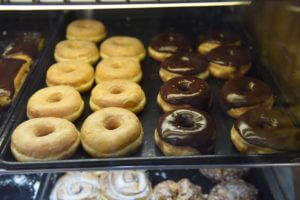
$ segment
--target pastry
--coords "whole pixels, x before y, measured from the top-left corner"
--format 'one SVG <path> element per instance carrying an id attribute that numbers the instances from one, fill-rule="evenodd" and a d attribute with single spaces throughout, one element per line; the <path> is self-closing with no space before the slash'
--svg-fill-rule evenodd
<path id="1" fill-rule="evenodd" d="M 142 73 L 141 66 L 138 60 L 134 58 L 128 57 L 109 57 L 110 58 L 108 58 L 101 60 L 97 66 L 95 76 L 96 83 L 100 83 L 102 81 L 116 79 L 124 79 L 139 83 L 141 81 L 142 77 Z"/>
<path id="2" fill-rule="evenodd" d="M 94 71 L 93 67 L 89 64 L 85 62 L 81 61 L 64 61 L 66 62 L 61 62 L 51 65 L 47 71 L 46 78 L 46 82 L 47 86 L 66 85 L 70 86 L 77 90 L 79 92 L 85 92 L 91 89 L 92 86 L 94 82 Z"/>
<path id="3" fill-rule="evenodd" d="M 100 54 L 101 58 L 116 57 L 131 57 L 135 58 L 140 61 L 144 59 L 146 55 L 146 52 L 144 46 L 140 40 L 136 38 L 127 36 L 114 36 L 105 40 L 100 46 Z"/>
<path id="4" fill-rule="evenodd" d="M 73 21 L 67 26 L 66 34 L 66 38 L 69 40 L 85 40 L 93 42 L 99 42 L 105 38 L 106 36 L 106 30 L 104 24 L 100 21 L 95 20 L 91 19 L 81 19 Z"/>
<path id="5" fill-rule="evenodd" d="M 243 77 L 241 78 L 237 78 L 227 81 L 222 88 L 220 92 L 220 104 L 222 108 L 226 113 L 232 117 L 236 118 L 240 116 L 249 110 L 254 109 L 258 107 L 262 107 L 270 109 L 273 103 L 273 97 L 272 90 L 263 82 L 259 80 L 253 78 L 247 77 Z"/>
<path id="6" fill-rule="evenodd" d="M 180 52 L 182 53 L 177 53 L 166 59 L 160 64 L 160 68 L 159 73 L 160 77 L 164 82 L 176 77 L 181 76 L 193 76 L 201 79 L 205 79 L 209 77 L 208 63 L 205 57 L 195 53 L 185 52 Z"/>
<path id="7" fill-rule="evenodd" d="M 211 153 L 214 148 L 215 135 L 215 131 L 212 119 L 205 112 L 193 109 L 179 109 L 163 114 L 159 119 L 155 133 L 155 142 L 158 147 L 163 153 L 164 155 L 171 156 L 183 156 L 204 154 Z"/>
<path id="8" fill-rule="evenodd" d="M 168 112 L 182 107 L 189 108 L 195 108 L 207 110 L 211 107 L 212 101 L 212 97 L 211 92 L 207 83 L 203 80 L 194 77 L 183 76 L 171 79 L 163 84 L 158 95 L 157 100 L 158 105 L 165 111 L 163 112 Z"/>
<path id="9" fill-rule="evenodd" d="M 251 67 L 251 57 L 249 51 L 239 46 L 233 45 L 226 45 L 224 46 L 220 46 L 212 50 L 207 54 L 207 58 L 209 62 L 209 68 L 210 74 L 217 78 L 224 79 L 230 79 L 243 76 L 243 75 L 247 73 Z"/>
<path id="10" fill-rule="evenodd" d="M 200 173 L 209 179 L 214 182 L 217 182 L 230 181 L 230 180 L 242 178 L 249 174 L 249 168 L 200 168 Z"/>
<path id="11" fill-rule="evenodd" d="M 92 90 L 90 100 L 90 106 L 93 111 L 97 111 L 106 107 L 121 107 L 129 110 L 135 113 L 139 113 L 144 109 L 146 102 L 146 98 L 144 93 L 141 87 L 137 83 L 127 80 L 115 79 L 108 81 L 102 81 Z"/>
<path id="12" fill-rule="evenodd" d="M 55 48 L 54 56 L 56 61 L 59 62 L 69 61 L 76 60 L 80 60 L 91 64 L 95 64 L 98 61 L 99 57 L 99 53 L 97 47 L 93 42 L 80 40 L 65 40 L 58 43 Z"/>
<path id="13" fill-rule="evenodd" d="M 179 33 L 171 32 L 166 32 L 160 34 L 156 36 L 152 39 L 148 48 L 149 55 L 155 60 L 160 61 L 162 61 L 171 56 L 175 53 L 180 52 L 191 52 L 192 49 L 189 43 L 183 35 Z"/>
<path id="14" fill-rule="evenodd" d="M 59 85 L 61 86 L 55 86 L 43 88 L 35 92 L 29 99 L 27 105 L 27 115 L 29 119 L 35 118 L 46 117 L 55 117 L 62 118 L 66 119 L 70 121 L 74 121 L 79 118 L 83 111 L 84 107 L 84 103 L 78 91 L 71 87 L 67 86 Z"/>
<path id="15" fill-rule="evenodd" d="M 15 158 L 19 161 L 26 161 L 49 160 L 57 160 L 71 157 L 75 152 L 80 143 L 79 133 L 76 128 L 72 123 L 67 120 L 59 118 L 50 117 L 41 118 L 31 119 L 24 122 L 17 126 L 13 132 L 11 138 L 11 150 Z"/>
<path id="16" fill-rule="evenodd" d="M 143 139 L 143 129 L 141 124 L 139 120 L 135 114 L 125 109 L 121 108 L 113 107 L 104 108 L 90 115 L 84 122 L 81 129 L 80 136 L 83 148 L 88 153 L 93 157 L 117 157 L 126 156 L 136 151 L 138 147 L 142 145 Z"/>

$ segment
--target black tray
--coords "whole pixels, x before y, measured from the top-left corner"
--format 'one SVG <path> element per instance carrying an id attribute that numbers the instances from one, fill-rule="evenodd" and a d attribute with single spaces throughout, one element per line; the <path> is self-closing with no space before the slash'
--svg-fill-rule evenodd
<path id="1" fill-rule="evenodd" d="M 193 183 L 201 186 L 204 194 L 209 194 L 210 191 L 215 184 L 205 177 L 200 174 L 198 170 L 163 170 L 165 171 L 157 170 L 148 170 L 147 173 L 152 184 L 154 186 L 159 183 L 166 180 L 173 180 L 178 181 L 183 178 L 187 178 Z M 273 190 L 278 188 L 279 183 L 275 181 L 275 182 L 270 183 L 270 174 L 273 174 L 272 170 L 268 168 L 263 171 L 260 169 L 251 169 L 249 176 L 247 176 L 244 180 L 256 186 L 259 190 L 259 199 L 262 200 L 289 200 L 283 196 L 281 190 Z M 52 190 L 59 177 L 63 176 L 63 173 L 56 174 L 50 174 L 50 177 L 41 192 L 40 200 L 48 200 Z"/>
<path id="2" fill-rule="evenodd" d="M 65 20 L 58 29 L 58 33 L 53 41 L 48 46 L 39 68 L 34 73 L 31 78 L 37 78 L 36 82 L 26 89 L 9 123 L 3 132 L 2 142 L 0 145 L 0 164 L 5 170 L 12 171 L 22 170 L 35 171 L 59 171 L 89 169 L 98 169 L 143 168 L 147 169 L 176 168 L 195 168 L 216 165 L 225 167 L 230 166 L 266 166 L 289 165 L 299 165 L 299 153 L 260 155 L 242 155 L 236 151 L 230 140 L 230 130 L 234 120 L 222 112 L 218 103 L 218 92 L 224 81 L 209 77 L 208 82 L 214 93 L 214 103 L 210 113 L 215 122 L 217 131 L 217 137 L 214 155 L 184 156 L 186 157 L 166 157 L 156 148 L 153 137 L 154 130 L 158 119 L 162 112 L 159 108 L 156 102 L 156 97 L 162 83 L 158 74 L 159 64 L 148 56 L 142 63 L 144 77 L 141 83 L 147 98 L 147 104 L 143 112 L 138 115 L 143 125 L 145 134 L 143 146 L 134 154 L 125 158 L 114 158 L 98 159 L 92 158 L 85 153 L 82 148 L 78 149 L 76 154 L 69 160 L 30 162 L 22 163 L 15 160 L 10 150 L 10 136 L 15 127 L 26 119 L 26 104 L 29 97 L 38 89 L 45 87 L 45 75 L 48 67 L 54 63 L 53 55 L 55 44 L 64 39 L 65 29 L 68 23 L 77 18 L 81 18 L 86 14 L 96 19 L 100 19 L 106 24 L 108 31 L 108 36 L 117 35 L 130 35 L 140 38 L 147 47 L 152 37 L 172 27 L 184 33 L 193 40 L 201 31 L 206 30 L 212 25 L 221 26 L 235 29 L 245 37 L 243 40 L 246 46 L 250 46 L 247 31 L 240 26 L 238 21 L 229 17 L 224 16 L 228 10 L 224 8 L 211 8 L 209 9 L 182 9 L 162 10 L 114 11 L 94 13 L 95 12 L 78 12 L 72 13 L 66 16 Z M 253 66 L 248 75 L 263 80 L 272 87 L 275 94 L 275 106 L 280 106 L 281 102 L 280 94 L 271 76 L 259 62 L 255 52 L 253 52 L 255 57 Z M 89 93 L 82 96 L 86 103 L 86 107 L 80 119 L 76 122 L 76 126 L 80 129 L 81 125 L 84 120 L 91 112 L 88 105 Z M 222 21 L 215 19 L 224 19 Z"/>

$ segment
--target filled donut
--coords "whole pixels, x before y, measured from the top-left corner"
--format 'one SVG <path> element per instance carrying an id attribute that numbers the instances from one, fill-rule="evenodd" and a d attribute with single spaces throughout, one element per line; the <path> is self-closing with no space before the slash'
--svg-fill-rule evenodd
<path id="1" fill-rule="evenodd" d="M 195 155 L 211 153 L 214 149 L 215 133 L 215 129 L 212 120 L 208 114 L 202 111 L 197 110 L 193 109 L 179 109 L 163 114 L 159 119 L 155 133 L 155 142 L 158 147 L 163 153 L 164 155 L 171 156 L 178 156 Z"/>

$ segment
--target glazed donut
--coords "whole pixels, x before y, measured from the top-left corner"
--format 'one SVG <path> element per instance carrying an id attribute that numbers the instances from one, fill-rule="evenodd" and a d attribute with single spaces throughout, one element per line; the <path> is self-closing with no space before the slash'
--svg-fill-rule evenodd
<path id="1" fill-rule="evenodd" d="M 226 113 L 232 117 L 236 118 L 240 116 L 249 110 L 254 109 L 261 106 L 269 109 L 272 107 L 273 101 L 273 97 L 272 90 L 263 82 L 259 80 L 253 78 L 247 77 L 237 78 L 227 81 L 222 88 L 220 92 L 220 104 L 222 108 Z"/>
<path id="2" fill-rule="evenodd" d="M 100 188 L 102 200 L 148 200 L 149 195 L 152 191 L 151 184 L 145 172 L 141 171 L 125 170 L 119 171 L 113 171 L 107 172 L 101 175 L 100 182 L 101 188 Z"/>
<path id="3" fill-rule="evenodd" d="M 205 199 L 203 194 L 201 186 L 195 185 L 191 183 L 188 179 L 181 179 L 177 184 L 175 181 L 169 180 L 162 182 L 155 186 L 154 190 L 149 199 L 150 200 L 203 200 Z"/>
<path id="4" fill-rule="evenodd" d="M 94 80 L 94 71 L 93 67 L 89 64 L 82 61 L 64 61 L 66 62 L 61 62 L 51 65 L 47 71 L 46 78 L 46 82 L 47 86 L 63 85 L 67 85 L 72 87 L 78 91 L 79 92 L 84 92 L 88 91 L 92 87 Z"/>
<path id="5" fill-rule="evenodd" d="M 193 109 L 178 109 L 173 111 L 163 114 L 159 119 L 157 127 L 155 131 L 155 142 L 158 147 L 163 153 L 164 155 L 171 156 L 183 156 L 205 154 L 210 153 L 214 150 L 215 131 L 213 123 L 211 118 L 205 112 Z"/>
<path id="6" fill-rule="evenodd" d="M 183 35 L 179 33 L 171 32 L 166 32 L 158 35 L 153 38 L 148 48 L 149 55 L 155 60 L 160 61 L 162 61 L 171 56 L 175 53 L 180 52 L 191 52 L 192 49 L 189 43 Z"/>
<path id="7" fill-rule="evenodd" d="M 106 37 L 106 31 L 105 27 L 103 23 L 99 21 L 90 19 L 79 19 L 81 20 L 76 20 L 71 22 L 67 27 L 66 34 L 66 38 L 69 40 L 85 40 L 93 42 L 99 42 Z"/>
<path id="8" fill-rule="evenodd" d="M 238 179 L 247 176 L 249 173 L 250 168 L 200 168 L 200 171 L 202 175 L 214 182 L 218 182 L 229 181 L 234 179 Z"/>
<path id="9" fill-rule="evenodd" d="M 144 59 L 146 55 L 146 52 L 144 46 L 140 40 L 136 38 L 127 36 L 115 36 L 107 39 L 101 44 L 100 49 L 100 54 L 101 58 L 116 57 L 132 57 L 137 59 L 140 61 Z"/>
<path id="10" fill-rule="evenodd" d="M 281 112 L 274 110 L 269 110 L 262 108 L 257 108 L 247 112 L 236 120 L 231 130 L 231 139 L 233 143 L 238 150 L 243 153 L 255 154 L 283 152 L 290 151 L 295 151 L 299 149 L 299 145 L 297 139 L 297 128 L 293 124 L 289 116 Z"/>
<path id="11" fill-rule="evenodd" d="M 73 200 L 101 200 L 100 195 L 100 185 L 98 176 L 97 176 L 92 173 L 84 172 L 69 172 L 63 176 L 59 178 L 59 179 L 56 183 L 50 195 L 50 200 L 68 200 L 72 199 Z"/>
<path id="12" fill-rule="evenodd" d="M 128 155 L 136 151 L 138 147 L 142 145 L 143 139 L 143 129 L 141 124 L 139 120 L 135 114 L 125 109 L 121 108 L 113 107 L 104 108 L 90 115 L 84 122 L 81 129 L 80 136 L 82 143 L 83 147 L 87 153 L 94 157 L 119 157 Z"/>
<path id="13" fill-rule="evenodd" d="M 203 34 L 198 37 L 198 47 L 197 49 L 200 54 L 205 55 L 215 48 L 220 46 L 223 45 L 235 45 L 239 46 L 240 44 L 240 39 L 239 35 L 233 32 L 228 31 L 224 30 L 211 30 Z"/>
<path id="14" fill-rule="evenodd" d="M 90 106 L 93 111 L 96 111 L 106 107 L 121 107 L 129 110 L 135 113 L 138 113 L 144 109 L 146 102 L 146 98 L 144 93 L 141 87 L 136 83 L 131 81 L 118 79 L 107 81 L 102 81 L 92 90 L 90 100 Z"/>
<path id="15" fill-rule="evenodd" d="M 75 152 L 80 143 L 79 134 L 76 128 L 72 123 L 67 120 L 59 118 L 50 117 L 41 118 L 31 119 L 24 122 L 17 126 L 17 128 L 13 132 L 11 138 L 11 150 L 15 158 L 19 161 L 25 161 L 48 160 L 57 160 L 71 157 Z"/>
<path id="16" fill-rule="evenodd" d="M 208 63 L 206 59 L 198 54 L 194 53 L 187 52 L 177 53 L 166 59 L 160 64 L 160 68 L 159 73 L 160 77 L 164 82 L 169 80 L 170 79 L 180 76 L 194 76 L 201 79 L 205 79 L 209 77 Z"/>
<path id="17" fill-rule="evenodd" d="M 251 57 L 249 51 L 246 50 L 239 46 L 233 45 L 223 45 L 225 46 L 220 46 L 212 50 L 207 54 L 207 58 L 209 62 L 209 68 L 210 74 L 217 78 L 224 79 L 230 79 L 243 76 L 243 75 L 247 73 L 251 67 Z"/>
<path id="18" fill-rule="evenodd" d="M 257 200 L 258 198 L 258 190 L 252 185 L 240 179 L 234 179 L 236 180 L 232 180 L 225 182 L 220 183 L 213 187 L 208 197 L 208 200 Z"/>
<path id="19" fill-rule="evenodd" d="M 53 86 L 51 87 L 43 88 L 34 93 L 29 99 L 27 105 L 27 117 L 30 119 L 34 118 L 47 117 L 57 117 L 66 119 L 70 121 L 74 121 L 79 118 L 83 111 L 84 107 L 84 103 L 78 91 L 73 88 L 69 86 Z"/>
<path id="20" fill-rule="evenodd" d="M 142 78 L 142 72 L 140 64 L 138 60 L 134 58 L 128 57 L 108 57 L 110 58 L 103 59 L 97 66 L 95 76 L 96 83 L 98 83 L 102 81 L 116 79 L 124 79 L 129 80 L 135 82 L 140 82 Z"/>
<path id="21" fill-rule="evenodd" d="M 59 62 L 74 60 L 80 60 L 91 64 L 95 64 L 98 60 L 99 59 L 99 55 L 97 47 L 95 44 L 89 41 L 77 40 L 65 40 L 58 43 L 55 48 L 54 56 L 56 61 Z"/>
<path id="22" fill-rule="evenodd" d="M 203 80 L 194 77 L 183 76 L 171 79 L 163 84 L 157 97 L 157 101 L 158 105 L 162 108 L 164 112 L 168 112 L 174 110 L 178 108 L 197 108 L 207 110 L 211 107 L 212 103 L 212 97 L 211 92 L 207 83 Z"/>

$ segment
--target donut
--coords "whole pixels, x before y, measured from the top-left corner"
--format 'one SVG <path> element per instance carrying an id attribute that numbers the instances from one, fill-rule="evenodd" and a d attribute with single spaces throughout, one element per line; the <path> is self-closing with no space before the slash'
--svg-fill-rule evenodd
<path id="1" fill-rule="evenodd" d="M 263 82 L 259 80 L 253 78 L 247 77 L 243 77 L 241 78 L 237 78 L 227 81 L 223 86 L 220 92 L 220 104 L 222 109 L 230 116 L 236 118 L 240 116 L 249 110 L 254 109 L 258 107 L 271 108 L 273 103 L 273 94 L 271 89 Z"/>
<path id="2" fill-rule="evenodd" d="M 76 200 L 101 200 L 100 195 L 100 184 L 98 176 L 92 173 L 88 172 L 68 172 L 68 173 L 59 178 L 51 192 L 49 200 L 71 200 L 69 199 Z"/>
<path id="3" fill-rule="evenodd" d="M 66 62 L 61 62 L 51 65 L 47 71 L 46 78 L 46 82 L 47 86 L 66 85 L 70 86 L 77 90 L 79 92 L 85 92 L 91 89 L 92 86 L 94 81 L 94 70 L 92 66 L 88 63 L 81 61 L 64 61 Z"/>
<path id="4" fill-rule="evenodd" d="M 147 176 L 144 171 L 124 170 L 114 171 L 106 172 L 100 176 L 100 183 L 101 187 L 100 188 L 102 200 L 148 200 L 149 195 L 151 194 L 152 190 L 151 184 Z"/>
<path id="5" fill-rule="evenodd" d="M 240 36 L 236 33 L 225 30 L 210 30 L 205 33 L 200 35 L 198 38 L 198 45 L 197 49 L 200 54 L 205 55 L 215 48 L 220 46 L 223 45 L 235 45 L 239 46 L 240 44 Z"/>
<path id="6" fill-rule="evenodd" d="M 173 32 L 166 32 L 160 34 L 156 36 L 152 39 L 148 48 L 149 55 L 155 60 L 160 61 L 160 62 L 171 56 L 175 53 L 180 52 L 191 52 L 192 49 L 189 43 L 183 35 L 179 33 Z"/>
<path id="7" fill-rule="evenodd" d="M 251 57 L 249 51 L 239 46 L 233 45 L 223 45 L 225 46 L 220 46 L 212 50 L 207 54 L 207 58 L 209 62 L 209 68 L 210 74 L 217 78 L 224 79 L 230 79 L 243 76 L 243 75 L 247 73 L 251 67 Z"/>
<path id="8" fill-rule="evenodd" d="M 82 145 L 86 152 L 93 157 L 119 157 L 128 155 L 136 151 L 138 147 L 142 145 L 143 139 L 143 129 L 141 124 L 139 120 L 135 114 L 125 109 L 121 108 L 113 107 L 104 108 L 90 115 L 84 122 L 81 129 L 80 136 L 82 143 Z"/>
<path id="9" fill-rule="evenodd" d="M 159 118 L 156 130 L 155 131 L 155 142 L 159 149 L 167 156 L 183 156 L 204 154 L 211 153 L 214 148 L 215 134 L 215 130 L 212 119 L 210 118 L 208 114 L 202 111 L 193 109 L 178 109 L 173 111 L 165 113 Z"/>
<path id="10" fill-rule="evenodd" d="M 16 160 L 24 162 L 25 161 L 50 160 L 56 160 L 68 158 L 72 156 L 75 152 L 80 143 L 79 133 L 76 128 L 72 123 L 67 120 L 59 118 L 51 117 L 44 117 L 42 118 L 37 118 L 28 120 L 22 123 L 16 127 L 12 134 L 11 139 L 11 150 Z"/>
<path id="11" fill-rule="evenodd" d="M 138 113 L 144 109 L 146 102 L 146 98 L 144 93 L 141 87 L 137 83 L 127 80 L 115 79 L 108 81 L 102 81 L 92 90 L 90 100 L 90 106 L 93 111 L 96 111 L 106 107 L 121 107 L 129 110 L 135 113 Z"/>
<path id="12" fill-rule="evenodd" d="M 195 185 L 192 183 L 187 179 L 181 179 L 181 180 L 177 182 L 170 180 L 164 181 L 156 185 L 153 192 L 150 197 L 149 200 L 205 200 L 204 195 L 203 195 L 201 186 Z"/>
<path id="13" fill-rule="evenodd" d="M 79 19 L 81 20 L 76 20 L 71 22 L 67 27 L 66 34 L 66 38 L 69 40 L 85 40 L 93 42 L 99 42 L 105 38 L 106 36 L 106 30 L 104 24 L 100 21 L 89 19 Z"/>
<path id="14" fill-rule="evenodd" d="M 207 110 L 211 107 L 212 103 L 212 97 L 211 92 L 207 83 L 203 80 L 194 77 L 188 76 L 182 76 L 171 79 L 163 84 L 157 97 L 157 101 L 158 105 L 162 108 L 164 112 L 168 112 L 182 107 L 189 108 L 197 108 Z"/>
<path id="15" fill-rule="evenodd" d="M 34 118 L 47 117 L 55 117 L 62 118 L 66 119 L 70 121 L 74 121 L 79 118 L 83 111 L 84 107 L 84 103 L 78 91 L 73 88 L 69 86 L 53 86 L 51 87 L 43 88 L 35 92 L 29 99 L 27 105 L 27 117 L 30 119 Z"/>
<path id="16" fill-rule="evenodd" d="M 159 73 L 160 77 L 164 82 L 169 80 L 170 79 L 180 76 L 194 76 L 201 79 L 205 79 L 209 77 L 208 63 L 205 57 L 195 53 L 185 52 L 180 52 L 182 53 L 177 53 L 169 57 L 162 62 L 161 61 Z"/>
<path id="17" fill-rule="evenodd" d="M 252 185 L 240 179 L 234 179 L 236 180 L 232 180 L 220 183 L 213 187 L 211 191 L 208 196 L 207 200 L 257 200 L 258 198 L 258 190 Z"/>
<path id="18" fill-rule="evenodd" d="M 218 182 L 229 181 L 234 179 L 238 179 L 244 177 L 249 174 L 249 168 L 201 168 L 199 169 L 202 175 L 214 182 Z"/>
<path id="19" fill-rule="evenodd" d="M 138 60 L 134 58 L 128 57 L 108 57 L 110 58 L 103 59 L 97 66 L 95 76 L 96 83 L 98 83 L 102 81 L 116 79 L 124 79 L 129 80 L 135 82 L 140 82 L 142 78 L 142 72 L 140 64 Z"/>
<path id="20" fill-rule="evenodd" d="M 240 153 L 256 154 L 271 153 L 291 151 L 295 151 L 299 149 L 297 138 L 297 130 L 289 116 L 283 113 L 276 110 L 270 110 L 262 108 L 257 108 L 247 112 L 236 120 L 231 130 L 231 139 L 234 145 Z"/>
<path id="21" fill-rule="evenodd" d="M 95 64 L 98 60 L 99 59 L 99 55 L 97 47 L 95 44 L 89 41 L 77 40 L 65 40 L 58 43 L 55 48 L 54 56 L 56 61 L 59 62 L 74 60 L 80 60 L 91 64 Z"/>
<path id="22" fill-rule="evenodd" d="M 136 38 L 127 36 L 115 36 L 107 39 L 100 45 L 100 54 L 101 58 L 116 57 L 132 57 L 137 59 L 140 61 L 144 59 L 146 55 L 146 52 L 144 46 L 140 40 Z"/>

